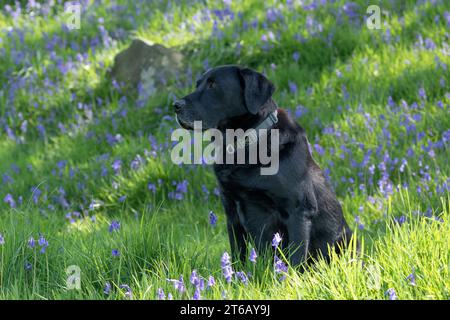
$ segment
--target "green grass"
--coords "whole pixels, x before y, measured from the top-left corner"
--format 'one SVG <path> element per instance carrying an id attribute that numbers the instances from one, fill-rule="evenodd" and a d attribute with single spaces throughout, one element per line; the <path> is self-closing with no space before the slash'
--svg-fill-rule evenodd
<path id="1" fill-rule="evenodd" d="M 444 0 L 432 3 L 391 1 L 376 2 L 390 15 L 382 15 L 382 30 L 371 30 L 349 19 L 344 11 L 344 0 L 308 11 L 297 5 L 291 8 L 276 1 L 233 1 L 231 8 L 235 18 L 216 19 L 212 9 L 225 9 L 223 1 L 156 1 L 134 4 L 122 0 L 90 4 L 83 13 L 80 30 L 66 31 L 62 28 L 62 6 L 52 7 L 48 16 L 24 14 L 14 19 L 3 6 L 0 17 L 0 234 L 6 242 L 0 245 L 0 299 L 126 299 L 123 283 L 131 287 L 133 299 L 156 299 L 159 287 L 177 299 L 192 298 L 195 291 L 188 278 L 193 270 L 207 280 L 210 275 L 215 277 L 216 285 L 201 292 L 202 299 L 387 299 L 386 290 L 394 289 L 399 299 L 449 299 L 450 214 L 449 177 L 450 84 L 448 41 L 450 5 Z M 208 65 L 241 64 L 263 71 L 276 85 L 275 99 L 280 106 L 290 110 L 293 116 L 300 105 L 308 110 L 296 119 L 306 130 L 317 161 L 325 171 L 343 206 L 345 217 L 363 245 L 360 257 L 348 252 L 340 257 L 333 257 L 330 264 L 320 261 L 303 274 L 290 267 L 283 282 L 274 270 L 272 258 L 260 256 L 256 264 L 234 265 L 235 270 L 251 273 L 248 285 L 236 280 L 228 284 L 222 275 L 220 258 L 229 248 L 225 217 L 220 201 L 214 193 L 216 182 L 211 169 L 206 166 L 176 166 L 170 162 L 170 131 L 177 127 L 171 109 L 173 99 L 192 90 L 195 79 L 204 69 Z M 135 92 L 114 88 L 107 74 L 116 53 L 128 46 L 134 35 L 184 52 L 189 71 L 171 80 L 139 109 Z M 81 269 L 81 290 L 68 290 L 66 268 L 73 264 Z M 182 180 L 188 180 L 188 191 L 181 200 L 173 200 L 169 195 Z M 41 233 L 50 244 L 43 255 L 38 244 L 33 250 L 26 244 L 31 237 L 37 240 Z M 101 23 L 114 41 L 82 47 L 100 35 Z M 187 291 L 179 294 L 167 279 L 177 278 L 184 276 Z M 269 7 L 278 9 L 283 17 L 271 23 L 265 16 Z M 74 62 L 63 75 L 58 67 L 58 60 Z M 370 1 L 360 0 L 356 12 L 362 17 Z M 121 141 L 111 146 L 107 141 L 106 134 L 121 135 Z M 119 220 L 122 228 L 111 233 L 107 230 L 112 220 Z M 208 214 L 212 209 L 218 216 L 217 226 L 210 226 Z M 138 170 L 130 169 L 130 163 L 139 154 L 142 160 Z M 65 216 L 71 212 L 80 212 L 82 217 L 71 223 Z M 111 166 L 116 158 L 122 161 L 121 171 L 116 174 Z M 4 199 L 9 193 L 17 204 L 12 208 Z M 420 43 L 420 37 L 433 41 L 436 47 Z M 275 39 L 264 42 L 260 37 L 273 33 Z M 107 281 L 112 287 L 110 295 L 103 293 Z M 156 192 L 148 190 L 148 183 L 156 184 Z M 218 20 L 218 31 L 213 30 L 213 18 Z M 296 51 L 301 56 L 297 62 L 292 57 Z M 78 52 L 85 55 L 81 63 L 77 59 Z M 113 248 L 120 251 L 118 258 L 112 255 Z M 40 134 L 39 125 L 45 126 L 45 135 Z M 408 278 L 412 273 L 415 278 L 415 286 Z M 94 201 L 100 205 L 90 209 L 89 205 Z M 298 90 L 289 89 L 294 82 Z M 423 88 L 426 98 L 418 93 Z"/>

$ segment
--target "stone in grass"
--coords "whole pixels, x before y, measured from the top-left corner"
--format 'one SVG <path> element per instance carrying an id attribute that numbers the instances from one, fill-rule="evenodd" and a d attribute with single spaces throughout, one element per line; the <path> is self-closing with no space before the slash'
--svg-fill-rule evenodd
<path id="1" fill-rule="evenodd" d="M 183 55 L 175 50 L 165 47 L 159 44 L 150 44 L 141 39 L 134 39 L 129 47 L 117 54 L 114 60 L 114 64 L 111 71 L 111 75 L 117 82 L 122 83 L 127 87 L 137 88 L 139 83 L 141 84 L 140 93 L 144 93 L 146 96 L 150 96 L 154 93 L 166 83 L 168 79 L 174 78 L 181 69 L 183 64 Z"/>

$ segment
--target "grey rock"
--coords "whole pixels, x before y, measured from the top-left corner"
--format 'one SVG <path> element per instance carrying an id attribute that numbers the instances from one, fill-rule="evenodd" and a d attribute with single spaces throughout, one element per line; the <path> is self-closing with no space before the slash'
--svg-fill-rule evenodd
<path id="1" fill-rule="evenodd" d="M 111 76 L 120 83 L 124 83 L 128 87 L 138 88 L 139 81 L 142 86 L 140 91 L 145 93 L 148 97 L 151 95 L 171 78 L 176 77 L 176 74 L 183 68 L 183 55 L 175 50 L 165 47 L 159 44 L 150 44 L 140 39 L 134 39 L 129 47 L 117 54 L 114 60 L 114 64 L 111 71 Z"/>

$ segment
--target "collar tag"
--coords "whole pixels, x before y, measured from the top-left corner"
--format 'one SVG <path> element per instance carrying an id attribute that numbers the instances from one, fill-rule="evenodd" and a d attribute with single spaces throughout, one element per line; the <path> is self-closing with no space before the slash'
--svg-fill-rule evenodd
<path id="1" fill-rule="evenodd" d="M 277 111 L 277 110 L 269 114 L 264 121 L 254 128 L 249 128 L 252 129 L 250 134 L 245 136 L 242 138 L 238 138 L 236 142 L 236 147 L 233 143 L 226 145 L 226 149 L 228 153 L 234 153 L 237 149 L 241 149 L 245 148 L 245 146 L 253 144 L 257 142 L 258 138 L 258 130 L 263 129 L 267 129 L 269 128 L 278 122 Z"/>

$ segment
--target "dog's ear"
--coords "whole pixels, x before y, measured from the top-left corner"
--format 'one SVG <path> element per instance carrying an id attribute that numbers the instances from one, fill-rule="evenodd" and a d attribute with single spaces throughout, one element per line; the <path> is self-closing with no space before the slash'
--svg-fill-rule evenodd
<path id="1" fill-rule="evenodd" d="M 275 86 L 262 74 L 248 68 L 241 68 L 239 72 L 243 80 L 243 84 L 244 100 L 247 108 L 250 113 L 256 114 L 260 109 L 267 101 L 271 97 L 275 90 Z"/>

